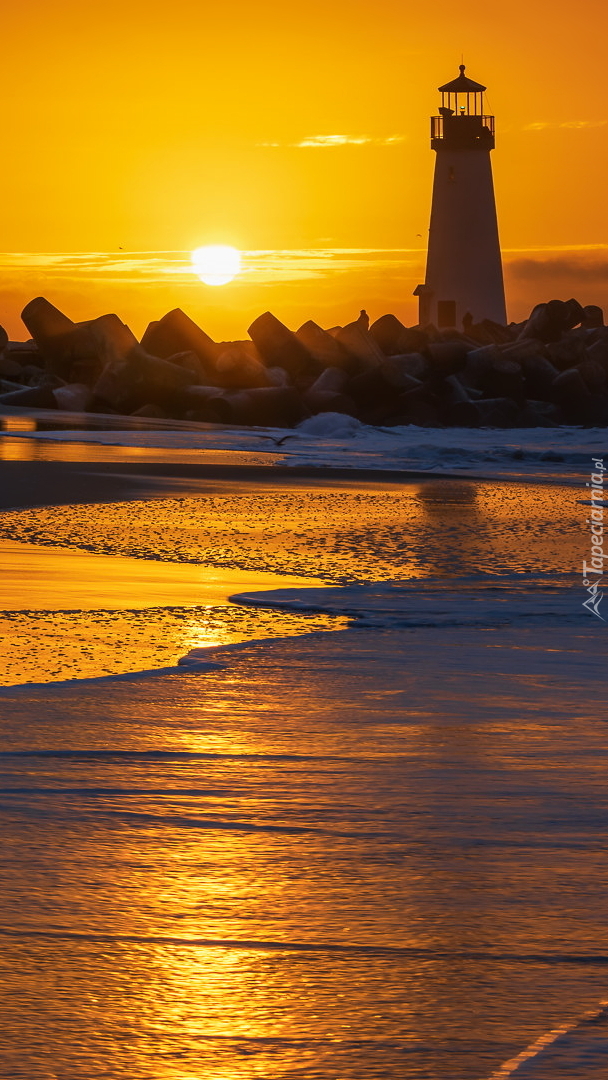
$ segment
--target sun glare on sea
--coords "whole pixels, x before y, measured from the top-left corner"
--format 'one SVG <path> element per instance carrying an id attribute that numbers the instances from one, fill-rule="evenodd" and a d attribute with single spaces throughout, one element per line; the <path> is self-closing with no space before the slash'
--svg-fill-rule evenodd
<path id="1" fill-rule="evenodd" d="M 217 286 L 226 284 L 233 280 L 241 271 L 241 253 L 233 247 L 221 245 L 199 247 L 193 251 L 191 258 L 195 273 L 207 285 Z"/>

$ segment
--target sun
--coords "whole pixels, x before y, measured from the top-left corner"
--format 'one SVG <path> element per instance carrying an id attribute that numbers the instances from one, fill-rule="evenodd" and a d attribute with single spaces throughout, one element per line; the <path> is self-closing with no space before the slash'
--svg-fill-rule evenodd
<path id="1" fill-rule="evenodd" d="M 227 284 L 235 278 L 241 271 L 241 253 L 233 247 L 221 245 L 213 245 L 197 248 L 192 252 L 191 259 L 195 272 L 206 285 L 217 286 Z"/>

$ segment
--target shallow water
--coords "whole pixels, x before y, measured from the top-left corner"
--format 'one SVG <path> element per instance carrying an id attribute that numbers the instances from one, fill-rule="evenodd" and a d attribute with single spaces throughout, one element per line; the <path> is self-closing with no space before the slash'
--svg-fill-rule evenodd
<path id="1" fill-rule="evenodd" d="M 535 1054 L 524 1075 L 552 1080 L 568 1056 L 568 1080 L 595 1080 L 588 1037 L 573 1025 L 608 995 L 608 893 L 604 628 L 598 619 L 581 617 L 580 583 L 564 576 L 581 564 L 585 541 L 576 489 L 443 482 L 395 487 L 216 487 L 200 498 L 0 514 L 0 534 L 21 543 L 192 564 L 323 578 L 330 583 L 415 577 L 436 625 L 398 626 L 379 605 L 376 628 L 311 634 L 208 652 L 223 667 L 201 674 L 186 669 L 140 679 L 1 688 L 0 830 L 5 888 L 0 929 L 0 987 L 7 996 L 0 1036 L 0 1076 L 9 1080 L 374 1080 L 485 1080 L 556 1026 L 573 1029 L 570 1045 L 554 1044 L 559 1067 Z M 90 653 L 95 636 L 117 655 L 123 642 L 139 641 L 142 666 L 164 666 L 168 655 L 217 642 L 338 625 L 329 613 L 315 616 L 211 604 L 208 608 L 4 613 L 29 647 L 38 636 L 41 656 L 76 641 L 53 678 Z M 467 615 L 455 577 L 473 574 L 480 597 L 514 587 L 512 626 L 482 603 L 477 624 L 450 625 L 450 607 Z M 537 598 L 522 606 L 526 570 L 550 572 L 561 607 Z M 99 675 L 100 653 L 90 657 L 88 672 Z M 436 575 L 452 579 L 443 600 Z"/>
<path id="2" fill-rule="evenodd" d="M 387 485 L 380 482 L 280 485 L 270 479 L 265 482 L 204 481 L 206 490 L 200 496 L 109 504 L 98 514 L 85 505 L 0 512 L 0 537 L 19 542 L 76 547 L 94 553 L 183 562 L 202 562 L 215 567 L 314 577 L 337 583 L 434 576 L 454 577 L 470 573 L 550 572 L 578 570 L 588 550 L 584 522 L 589 512 L 579 504 L 584 488 L 493 482 L 428 479 Z"/>
<path id="3" fill-rule="evenodd" d="M 202 1078 L 352 1080 L 386 1077 L 482 1080 L 545 1032 L 575 1019 L 607 995 L 606 726 L 597 707 L 603 686 L 603 640 L 591 629 L 541 629 L 360 630 L 245 646 L 232 654 L 213 652 L 227 667 L 201 676 L 184 672 L 139 681 L 3 690 L 2 798 L 5 880 L 1 961 L 8 1007 L 0 1040 L 2 1077 L 153 1080 Z M 588 1076 L 578 1056 L 571 1065 L 570 1080 Z"/>
<path id="4" fill-rule="evenodd" d="M 257 613 L 228 603 L 229 596 L 244 589 L 275 588 L 284 584 L 314 586 L 315 578 L 293 578 L 254 571 L 215 568 L 203 565 L 94 554 L 81 550 L 0 540 L 0 685 L 88 678 L 175 665 L 190 649 L 341 627 L 347 620 L 327 616 Z M 104 509 L 92 512 L 103 517 Z"/>
<path id="5" fill-rule="evenodd" d="M 0 554 L 6 587 L 0 611 L 0 685 L 102 675 L 174 664 L 189 648 L 341 627 L 344 623 L 326 616 L 256 613 L 226 605 L 228 595 L 311 582 L 345 583 L 399 579 L 454 579 L 462 575 L 577 571 L 585 554 L 584 519 L 589 511 L 579 504 L 580 490 L 568 487 L 432 480 L 395 485 L 305 482 L 291 487 L 268 482 L 205 481 L 205 492 L 197 496 L 106 504 L 101 509 L 82 504 L 0 512 Z"/>

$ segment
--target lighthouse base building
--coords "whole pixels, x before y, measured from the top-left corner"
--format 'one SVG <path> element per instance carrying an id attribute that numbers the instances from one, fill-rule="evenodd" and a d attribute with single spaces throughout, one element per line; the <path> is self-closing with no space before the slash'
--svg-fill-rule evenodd
<path id="1" fill-rule="evenodd" d="M 425 282 L 414 291 L 419 298 L 419 324 L 424 325 L 431 323 L 441 328 L 452 327 L 462 328 L 463 320 L 477 322 L 487 319 L 506 325 L 506 310 L 501 256 L 490 154 L 494 146 L 494 117 L 483 113 L 483 94 L 486 88 L 465 76 L 465 67 L 461 64 L 459 77 L 441 87 L 442 103 L 438 116 L 431 118 L 431 144 L 436 156 Z"/>

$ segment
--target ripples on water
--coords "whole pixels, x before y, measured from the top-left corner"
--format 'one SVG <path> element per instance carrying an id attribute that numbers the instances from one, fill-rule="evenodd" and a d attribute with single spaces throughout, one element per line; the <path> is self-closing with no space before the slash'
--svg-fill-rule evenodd
<path id="1" fill-rule="evenodd" d="M 605 833 L 608 822 L 603 684 L 604 643 L 598 627 L 562 629 L 558 624 L 539 628 L 360 630 L 249 644 L 223 657 L 227 668 L 199 676 L 184 672 L 133 681 L 2 690 L 1 800 L 5 873 L 0 970 L 7 995 L 0 1044 L 2 1078 L 73 1080 L 381 1080 L 482 1080 L 549 1029 L 570 1023 L 605 996 L 608 976 Z M 578 566 L 578 517 L 567 492 L 516 489 L 442 484 L 387 491 L 285 492 L 285 522 L 277 518 L 277 493 L 213 493 L 203 498 L 106 507 L 100 516 L 82 507 L 3 514 L 2 535 L 111 553 L 192 560 L 324 577 L 331 582 L 491 570 Z M 116 612 L 74 614 L 64 624 L 65 638 L 116 632 L 115 642 L 140 634 L 143 655 L 157 637 L 184 647 L 201 626 L 202 612 Z M 206 611 L 210 632 L 243 634 L 274 614 L 215 608 Z M 600 1076 L 575 1052 L 568 1080 Z M 15 626 L 35 638 L 37 613 Z"/>
<path id="2" fill-rule="evenodd" d="M 355 631 L 246 646 L 233 654 L 227 669 L 199 676 L 183 673 L 147 680 L 3 691 L 4 739 L 1 757 L 6 874 L 1 961 L 9 997 L 3 1037 L 3 1077 L 128 1077 L 133 1080 L 197 1077 L 342 1080 L 389 1077 L 480 1080 L 551 1027 L 571 1021 L 604 996 L 608 978 L 605 835 L 608 813 L 604 772 L 607 733 L 593 705 L 602 680 L 597 635 L 577 633 L 588 666 L 576 678 L 563 673 L 572 631 L 511 629 L 500 633 L 442 629 L 440 681 L 435 630 Z"/>
<path id="3" fill-rule="evenodd" d="M 0 686 L 28 682 L 41 682 L 88 678 L 172 666 L 193 648 L 209 647 L 256 639 L 296 635 L 319 630 L 334 630 L 344 626 L 347 620 L 321 615 L 274 614 L 226 604 L 221 606 L 178 608 L 151 608 L 141 611 L 0 611 Z"/>

